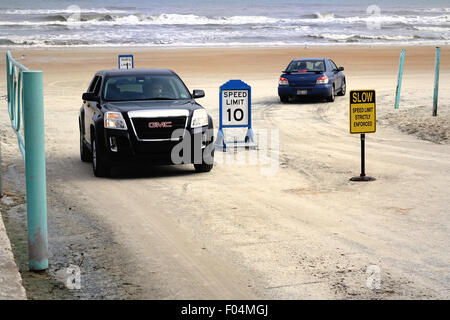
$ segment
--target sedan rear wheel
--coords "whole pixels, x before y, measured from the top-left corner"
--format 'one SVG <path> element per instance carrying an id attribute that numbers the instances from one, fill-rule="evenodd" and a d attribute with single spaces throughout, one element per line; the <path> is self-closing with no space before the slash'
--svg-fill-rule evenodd
<path id="1" fill-rule="evenodd" d="M 340 96 L 345 96 L 346 92 L 346 82 L 344 79 L 343 81 L 340 92 L 337 94 Z"/>
<path id="2" fill-rule="evenodd" d="M 335 89 L 334 84 L 332 87 L 331 94 L 328 98 L 327 100 L 330 102 L 334 102 L 335 100 Z"/>
<path id="3" fill-rule="evenodd" d="M 280 96 L 280 101 L 283 103 L 288 103 L 289 101 L 289 96 Z"/>

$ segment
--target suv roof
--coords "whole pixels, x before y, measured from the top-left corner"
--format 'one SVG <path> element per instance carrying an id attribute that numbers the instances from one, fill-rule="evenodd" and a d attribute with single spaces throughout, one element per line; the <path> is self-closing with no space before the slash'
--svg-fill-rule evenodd
<path id="1" fill-rule="evenodd" d="M 146 75 L 174 75 L 176 74 L 172 70 L 166 69 L 144 68 L 134 68 L 132 69 L 117 69 L 101 70 L 96 73 L 97 75 L 110 76 L 121 76 Z"/>

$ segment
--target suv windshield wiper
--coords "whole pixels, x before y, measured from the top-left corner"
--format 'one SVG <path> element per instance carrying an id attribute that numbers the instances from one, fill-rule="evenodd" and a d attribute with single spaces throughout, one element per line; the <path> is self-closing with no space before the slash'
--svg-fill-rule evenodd
<path id="1" fill-rule="evenodd" d="M 154 100 L 181 100 L 176 98 L 159 97 L 154 97 L 155 98 L 136 99 L 139 101 Z"/>
<path id="2" fill-rule="evenodd" d="M 166 98 L 162 97 L 160 98 L 153 98 L 139 99 L 135 99 L 117 100 L 103 100 L 106 102 L 122 102 L 137 101 L 141 101 L 158 100 L 183 100 L 185 99 L 170 98 Z"/>

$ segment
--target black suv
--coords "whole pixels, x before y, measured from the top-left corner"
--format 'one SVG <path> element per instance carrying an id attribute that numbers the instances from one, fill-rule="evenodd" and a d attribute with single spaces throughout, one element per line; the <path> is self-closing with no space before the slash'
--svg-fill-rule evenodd
<path id="1" fill-rule="evenodd" d="M 213 120 L 194 99 L 204 97 L 204 90 L 195 90 L 191 94 L 181 79 L 173 71 L 165 69 L 135 69 L 119 70 L 101 70 L 96 73 L 87 90 L 82 96 L 83 102 L 79 115 L 80 147 L 81 160 L 87 162 L 92 160 L 94 176 L 110 176 L 112 166 L 135 160 L 140 160 L 150 164 L 170 164 L 193 163 L 197 172 L 208 172 L 212 169 L 214 157 L 213 136 Z"/>

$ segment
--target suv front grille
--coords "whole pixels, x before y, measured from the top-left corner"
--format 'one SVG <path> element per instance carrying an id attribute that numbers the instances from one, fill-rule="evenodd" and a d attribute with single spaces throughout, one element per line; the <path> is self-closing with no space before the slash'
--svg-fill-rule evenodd
<path id="1" fill-rule="evenodd" d="M 167 117 L 145 118 L 131 118 L 132 123 L 136 134 L 139 140 L 170 140 L 174 131 L 178 129 L 185 129 L 187 117 L 185 116 L 179 116 L 177 117 Z"/>

